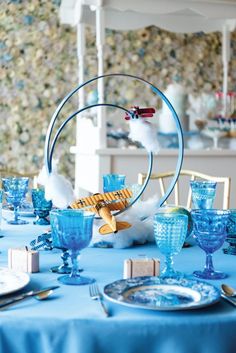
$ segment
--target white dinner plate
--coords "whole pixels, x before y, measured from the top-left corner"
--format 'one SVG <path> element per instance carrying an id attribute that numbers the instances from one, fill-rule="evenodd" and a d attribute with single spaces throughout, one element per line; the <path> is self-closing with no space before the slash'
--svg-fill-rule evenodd
<path id="1" fill-rule="evenodd" d="M 13 292 L 17 291 L 23 288 L 29 283 L 30 279 L 29 275 L 26 273 L 17 271 L 2 267 L 0 267 L 0 296 L 12 293 Z"/>
<path id="2" fill-rule="evenodd" d="M 193 279 L 184 277 L 178 278 L 163 278 L 147 276 L 145 277 L 139 277 L 119 280 L 105 286 L 104 289 L 104 295 L 107 299 L 119 304 L 131 307 L 153 310 L 171 311 L 176 310 L 182 310 L 202 308 L 203 307 L 214 304 L 220 300 L 220 293 L 219 289 L 208 283 Z"/>

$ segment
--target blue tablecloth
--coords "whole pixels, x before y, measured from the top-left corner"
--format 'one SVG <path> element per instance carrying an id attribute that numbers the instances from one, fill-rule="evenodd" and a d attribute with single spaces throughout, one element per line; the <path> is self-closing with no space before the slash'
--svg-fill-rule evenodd
<path id="1" fill-rule="evenodd" d="M 87 286 L 71 286 L 61 285 L 48 300 L 40 302 L 32 298 L 7 310 L 0 312 L 0 353 L 132 353 L 236 353 L 236 309 L 222 300 L 215 305 L 198 310 L 175 312 L 164 312 L 135 309 L 111 303 L 107 303 L 112 316 L 108 318 L 104 316 L 99 303 L 90 299 Z M 140 254 L 145 254 L 149 257 L 159 257 L 163 263 L 163 257 L 158 251 L 154 244 L 126 249 L 108 249 L 88 248 L 82 251 L 80 264 L 84 269 L 84 273 L 95 278 L 101 288 L 106 284 L 114 281 L 123 277 L 123 263 L 126 258 L 136 257 Z M 4 223 L 1 228 L 4 238 L 0 239 L 0 267 L 7 267 L 7 248 L 28 245 L 29 241 L 44 231 L 45 227 L 33 225 L 31 220 L 31 224 L 22 226 L 11 226 Z M 49 272 L 49 268 L 60 263 L 60 251 L 40 251 L 40 273 L 32 274 L 30 283 L 24 290 L 56 284 L 58 275 Z M 194 269 L 202 269 L 205 261 L 205 255 L 196 245 L 189 248 L 184 248 L 179 255 L 175 257 L 175 268 L 190 275 Z M 236 287 L 236 273 L 235 269 L 236 257 L 229 255 L 225 255 L 220 250 L 214 254 L 214 262 L 217 268 L 228 273 L 229 277 L 224 282 Z M 222 281 L 213 281 L 219 288 Z"/>

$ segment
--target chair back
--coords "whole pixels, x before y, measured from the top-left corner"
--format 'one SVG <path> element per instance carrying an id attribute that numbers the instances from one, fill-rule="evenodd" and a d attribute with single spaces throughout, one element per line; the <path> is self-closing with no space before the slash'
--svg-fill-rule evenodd
<path id="1" fill-rule="evenodd" d="M 230 177 L 218 177 L 205 174 L 196 171 L 190 170 L 186 170 L 182 169 L 180 173 L 180 177 L 175 186 L 174 190 L 174 195 L 169 196 L 174 196 L 174 200 L 170 203 L 177 205 L 182 205 L 189 209 L 191 208 L 192 194 L 190 184 L 190 180 L 202 180 L 213 181 L 223 185 L 223 193 L 222 208 L 227 210 L 230 206 L 230 189 L 231 181 Z M 150 180 L 158 180 L 159 183 L 161 196 L 165 195 L 166 185 L 168 181 L 174 174 L 174 170 L 169 172 L 155 174 L 150 175 Z M 187 197 L 184 202 L 180 199 L 182 195 L 182 191 L 180 194 L 181 189 L 180 184 L 182 178 L 182 183 L 187 184 L 188 188 Z M 142 185 L 146 177 L 146 173 L 138 173 L 138 184 Z"/>

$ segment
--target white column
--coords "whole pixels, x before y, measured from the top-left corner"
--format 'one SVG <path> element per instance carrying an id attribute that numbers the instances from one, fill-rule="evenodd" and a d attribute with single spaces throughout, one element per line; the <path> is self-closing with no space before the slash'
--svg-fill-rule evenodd
<path id="1" fill-rule="evenodd" d="M 85 51 L 86 51 L 85 46 L 85 31 L 84 24 L 82 23 L 78 23 L 77 26 L 77 48 L 78 68 L 78 83 L 81 84 L 84 82 L 84 77 L 85 67 L 84 63 Z M 85 104 L 84 88 L 80 89 L 78 94 L 79 96 L 79 108 L 82 108 Z"/>
<path id="2" fill-rule="evenodd" d="M 227 103 L 228 83 L 228 66 L 230 59 L 230 33 L 229 28 L 227 24 L 226 23 L 223 27 L 222 34 L 222 51 L 223 71 L 223 94 L 224 112 L 224 116 L 226 116 L 227 112 Z"/>
<path id="3" fill-rule="evenodd" d="M 77 51 L 78 73 L 78 81 L 79 85 L 83 83 L 85 79 L 85 74 L 84 76 L 85 68 L 84 61 L 86 48 L 85 41 L 85 25 L 82 23 L 77 23 Z M 80 116 L 76 118 L 76 144 L 77 152 L 75 156 L 75 192 L 77 196 L 82 195 L 80 189 L 80 184 L 78 178 L 80 173 L 79 168 L 84 166 L 80 166 L 80 153 L 78 150 L 78 148 L 80 144 L 80 136 L 84 134 L 84 133 L 81 129 L 80 122 L 81 116 Z M 80 109 L 85 106 L 85 93 L 83 88 L 81 88 L 78 92 L 78 108 Z"/>
<path id="4" fill-rule="evenodd" d="M 104 11 L 102 7 L 102 2 L 101 0 L 96 8 L 96 44 L 97 48 L 98 68 L 98 76 L 104 75 L 104 57 L 103 52 L 105 40 L 105 26 Z M 99 136 L 98 143 L 100 148 L 105 148 L 107 144 L 106 143 L 106 111 L 105 107 L 97 107 L 97 124 Z M 100 78 L 97 82 L 98 98 L 98 103 L 104 103 L 104 80 Z"/>

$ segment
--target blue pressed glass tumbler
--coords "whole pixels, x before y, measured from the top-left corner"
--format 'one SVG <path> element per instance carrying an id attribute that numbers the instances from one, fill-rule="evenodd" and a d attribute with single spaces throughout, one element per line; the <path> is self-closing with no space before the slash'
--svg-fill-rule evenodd
<path id="1" fill-rule="evenodd" d="M 51 223 L 50 222 L 47 217 L 49 216 L 49 213 L 52 207 L 52 202 L 45 199 L 45 191 L 42 189 L 32 189 L 32 201 L 34 209 L 34 211 L 36 215 L 36 221 L 34 221 L 34 224 L 41 225 L 48 225 Z"/>
<path id="2" fill-rule="evenodd" d="M 165 263 L 165 267 L 161 274 L 161 277 L 176 277 L 181 274 L 173 269 L 173 256 L 177 254 L 181 251 L 183 245 L 187 234 L 188 224 L 188 216 L 183 214 L 158 213 L 154 215 L 154 235 L 156 243 L 161 253 L 165 255 L 166 258 Z"/>
<path id="3" fill-rule="evenodd" d="M 212 208 L 216 193 L 216 188 L 217 182 L 207 181 L 193 180 L 195 181 L 190 181 L 191 190 L 192 192 L 192 196 L 193 208 L 198 209 L 210 209 Z"/>
<path id="4" fill-rule="evenodd" d="M 14 219 L 12 220 L 8 220 L 7 223 L 17 225 L 30 223 L 24 220 L 20 219 L 19 218 L 19 208 L 28 190 L 28 188 L 29 178 L 25 177 L 8 177 L 2 179 L 3 188 L 6 196 L 6 200 L 9 204 L 13 205 L 14 211 Z"/>
<path id="5" fill-rule="evenodd" d="M 103 176 L 103 192 L 110 192 L 123 189 L 125 185 L 125 182 L 126 176 L 121 174 L 106 174 L 104 175 Z"/>
<path id="6" fill-rule="evenodd" d="M 92 234 L 94 214 L 89 213 L 81 210 L 69 209 L 64 209 L 60 210 L 52 210 L 50 213 L 50 219 L 52 230 L 54 234 L 53 238 L 56 243 L 56 246 L 63 249 L 64 248 L 69 250 L 72 264 L 72 269 L 70 275 L 65 275 L 58 278 L 59 281 L 64 284 L 75 285 L 81 285 L 88 284 L 94 282 L 94 279 L 88 277 L 80 276 L 78 267 L 78 263 L 77 258 L 79 254 L 79 251 L 87 247 L 92 239 Z"/>
<path id="7" fill-rule="evenodd" d="M 236 209 L 230 209 L 229 212 L 230 212 L 228 220 L 226 230 L 227 228 L 227 233 L 226 242 L 230 243 L 229 244 L 228 248 L 223 249 L 224 253 L 227 254 L 236 255 Z"/>
<path id="8" fill-rule="evenodd" d="M 3 195 L 3 190 L 0 189 L 0 231 L 1 229 L 2 215 L 2 209 Z"/>
<path id="9" fill-rule="evenodd" d="M 228 276 L 224 273 L 219 271 L 215 271 L 212 260 L 212 255 L 216 250 L 220 249 L 224 242 L 227 234 L 226 229 L 230 212 L 227 210 L 218 210 L 214 209 L 206 210 L 202 210 L 193 210 L 191 213 L 194 224 L 193 235 L 196 240 L 199 247 L 205 251 L 206 255 L 206 262 L 205 267 L 203 271 L 194 271 L 194 275 L 197 277 L 207 279 L 222 279 Z"/>

